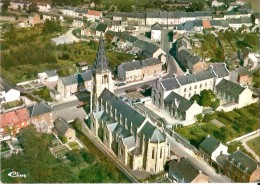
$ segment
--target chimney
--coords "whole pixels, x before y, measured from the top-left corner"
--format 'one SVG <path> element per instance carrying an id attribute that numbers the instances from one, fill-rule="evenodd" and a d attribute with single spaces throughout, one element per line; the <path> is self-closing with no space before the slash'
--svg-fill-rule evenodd
<path id="1" fill-rule="evenodd" d="M 200 173 L 198 174 L 202 174 L 202 171 L 201 170 L 197 171 Z"/>

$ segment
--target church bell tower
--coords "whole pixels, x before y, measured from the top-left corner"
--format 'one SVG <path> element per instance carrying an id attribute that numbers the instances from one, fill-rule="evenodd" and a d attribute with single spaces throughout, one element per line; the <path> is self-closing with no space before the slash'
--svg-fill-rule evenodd
<path id="1" fill-rule="evenodd" d="M 113 92 L 113 84 L 111 71 L 108 68 L 108 61 L 106 56 L 103 38 L 101 33 L 100 37 L 98 50 L 97 54 L 96 59 L 94 66 L 93 73 L 93 82 L 94 80 L 93 87 L 93 103 L 97 104 L 96 103 L 97 99 L 98 99 L 105 88 L 106 88 L 112 92 Z"/>

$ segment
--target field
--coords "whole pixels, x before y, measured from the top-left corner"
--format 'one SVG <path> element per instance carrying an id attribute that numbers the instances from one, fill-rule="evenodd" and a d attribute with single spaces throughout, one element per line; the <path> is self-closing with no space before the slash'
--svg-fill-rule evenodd
<path id="1" fill-rule="evenodd" d="M 260 136 L 257 137 L 251 140 L 247 141 L 246 145 L 247 144 L 257 155 L 260 155 Z"/>
<path id="2" fill-rule="evenodd" d="M 225 143 L 234 139 L 241 136 L 258 129 L 259 127 L 258 117 L 259 113 L 259 102 L 240 109 L 236 109 L 230 112 L 225 113 L 223 112 L 218 112 L 215 118 L 226 126 L 220 128 L 215 125 L 211 123 L 196 123 L 190 126 L 185 127 L 176 129 L 176 132 L 180 133 L 190 141 L 194 146 L 198 147 L 201 142 L 207 135 L 211 135 L 224 143 Z"/>
<path id="3" fill-rule="evenodd" d="M 68 30 L 62 27 L 62 31 L 57 33 L 42 33 L 43 26 L 40 25 L 32 28 L 13 28 L 15 27 L 6 28 L 3 32 L 3 39 L 1 42 L 1 53 L 2 57 L 1 66 L 1 76 L 4 76 L 7 81 L 13 84 L 24 81 L 35 79 L 38 72 L 54 69 L 59 69 L 57 73 L 61 76 L 67 76 L 73 74 L 77 71 L 75 64 L 78 62 L 86 61 L 91 66 L 94 64 L 98 47 L 98 43 L 94 41 L 86 42 L 73 43 L 69 45 L 62 45 L 56 46 L 50 43 L 50 39 L 58 36 Z M 135 56 L 124 53 L 120 53 L 110 50 L 111 46 L 110 43 L 106 43 L 106 52 L 111 70 L 123 62 L 132 60 Z"/>

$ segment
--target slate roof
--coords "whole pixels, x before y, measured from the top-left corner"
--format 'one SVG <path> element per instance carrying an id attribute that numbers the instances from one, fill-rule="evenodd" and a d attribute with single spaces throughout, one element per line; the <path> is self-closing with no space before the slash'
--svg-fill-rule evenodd
<path id="1" fill-rule="evenodd" d="M 215 77 L 215 76 L 211 70 L 207 70 L 197 73 L 189 75 L 177 77 L 178 82 L 182 85 L 184 85 L 196 82 L 201 81 Z"/>
<path id="2" fill-rule="evenodd" d="M 194 166 L 193 166 L 189 160 L 190 159 L 184 158 L 186 157 L 181 157 L 179 163 L 178 160 L 172 160 L 169 164 L 169 176 L 171 177 L 173 174 L 170 173 L 173 171 L 175 178 L 180 182 L 190 183 L 191 182 L 200 174 L 199 169 L 198 169 Z"/>
<path id="3" fill-rule="evenodd" d="M 165 103 L 168 104 L 173 104 L 178 109 L 183 112 L 185 112 L 191 107 L 193 103 L 185 98 L 174 92 L 171 92 L 164 100 Z M 176 103 L 178 104 L 175 104 Z"/>
<path id="4" fill-rule="evenodd" d="M 129 17 L 136 18 L 145 19 L 145 13 L 133 12 L 135 13 L 131 12 L 118 12 L 113 16 L 124 17 Z"/>
<path id="5" fill-rule="evenodd" d="M 53 111 L 53 109 L 48 105 L 44 103 L 40 102 L 41 103 L 37 103 L 29 107 L 28 108 L 29 113 L 30 117 L 30 118 L 40 115 L 48 113 Z"/>
<path id="6" fill-rule="evenodd" d="M 67 131 L 69 129 L 73 129 L 69 124 L 64 118 L 59 117 L 55 120 L 54 125 L 55 129 L 62 135 L 64 135 Z"/>
<path id="7" fill-rule="evenodd" d="M 68 85 L 77 84 L 78 83 L 77 78 L 76 79 L 74 75 L 72 75 L 65 77 L 61 77 L 61 80 L 65 86 Z"/>
<path id="8" fill-rule="evenodd" d="M 211 136 L 209 136 L 205 138 L 199 146 L 199 148 L 205 152 L 210 155 L 218 148 L 221 142 L 219 141 L 215 138 Z"/>
<path id="9" fill-rule="evenodd" d="M 130 71 L 138 69 L 142 69 L 142 64 L 141 63 L 143 62 L 139 61 L 131 61 L 133 62 L 128 62 L 121 64 L 124 70 L 126 71 Z"/>
<path id="10" fill-rule="evenodd" d="M 140 127 L 143 122 L 144 122 L 145 118 L 145 117 L 135 110 L 129 105 L 122 100 L 107 89 L 104 89 L 100 97 L 101 98 L 103 102 L 107 102 L 107 104 L 112 106 L 113 108 L 118 110 L 116 111 L 122 115 L 122 117 L 127 118 L 127 122 L 132 122 L 133 126 L 136 128 Z"/>
<path id="11" fill-rule="evenodd" d="M 136 145 L 134 136 L 129 136 L 131 137 L 124 138 L 123 141 L 125 145 L 127 148 L 128 149 L 134 148 Z"/>
<path id="12" fill-rule="evenodd" d="M 149 122 L 146 122 L 144 126 L 142 128 L 139 133 L 140 135 L 144 135 L 146 140 L 150 139 L 151 142 L 156 142 L 154 143 L 160 142 L 158 143 L 165 141 L 165 137 L 167 137 L 162 133 L 153 125 Z"/>
<path id="13" fill-rule="evenodd" d="M 156 52 L 159 48 L 160 47 L 156 45 L 152 43 L 151 43 L 141 40 L 137 40 L 134 44 L 134 46 L 139 48 L 144 51 L 150 54 L 152 54 Z"/>
<path id="14" fill-rule="evenodd" d="M 141 151 L 140 148 L 137 147 L 135 148 L 132 150 L 131 150 L 130 154 L 134 155 L 132 156 L 137 156 L 141 155 Z"/>
<path id="15" fill-rule="evenodd" d="M 163 63 L 159 60 L 155 58 L 150 58 L 142 61 L 142 66 L 151 66 L 159 64 L 161 64 Z"/>
<path id="16" fill-rule="evenodd" d="M 118 123 L 115 129 L 112 133 L 117 135 L 123 138 L 125 138 L 131 136 L 131 133 L 121 125 L 119 124 Z"/>
<path id="17" fill-rule="evenodd" d="M 249 72 L 246 68 L 242 67 L 238 68 L 236 68 L 235 71 L 238 72 L 239 75 L 242 76 L 247 75 L 251 77 L 253 76 L 251 72 Z"/>
<path id="18" fill-rule="evenodd" d="M 44 72 L 46 73 L 48 77 L 58 76 L 57 72 L 55 71 L 57 70 L 52 70 Z"/>
<path id="19" fill-rule="evenodd" d="M 213 64 L 212 67 L 213 65 L 213 70 L 218 77 L 219 78 L 220 78 L 224 77 L 229 76 L 230 73 L 226 67 L 226 64 L 224 63 L 220 64 Z"/>
<path id="20" fill-rule="evenodd" d="M 245 89 L 245 88 L 236 83 L 235 83 L 231 81 L 225 80 L 227 79 L 223 79 L 215 86 L 217 87 L 215 87 L 217 91 L 223 91 L 235 97 L 240 95 Z"/>
<path id="21" fill-rule="evenodd" d="M 239 162 L 240 163 L 240 167 L 239 168 L 243 170 L 247 169 L 250 175 L 257 167 L 257 161 L 256 161 L 241 151 L 239 150 L 238 150 L 234 152 L 228 157 L 229 162 L 230 161 L 233 159 L 234 159 L 234 163 L 236 166 Z"/>
<path id="22" fill-rule="evenodd" d="M 151 26 L 151 30 L 162 30 L 162 26 L 158 23 L 156 23 Z"/>
<path id="23" fill-rule="evenodd" d="M 162 86 L 166 91 L 174 89 L 181 87 L 180 86 L 176 79 L 177 78 L 167 78 L 169 79 L 164 79 L 160 81 L 160 82 Z"/>
<path id="24" fill-rule="evenodd" d="M 83 73 L 80 73 L 77 75 L 78 83 L 81 83 L 86 81 L 90 81 L 92 78 L 92 72 L 89 70 Z"/>

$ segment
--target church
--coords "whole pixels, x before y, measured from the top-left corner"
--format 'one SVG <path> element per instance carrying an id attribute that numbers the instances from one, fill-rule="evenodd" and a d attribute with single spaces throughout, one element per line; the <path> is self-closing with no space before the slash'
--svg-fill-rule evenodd
<path id="1" fill-rule="evenodd" d="M 157 128 L 153 122 L 147 117 L 141 114 L 136 110 L 118 97 L 113 92 L 113 87 L 112 74 L 108 67 L 108 62 L 105 51 L 104 42 L 101 34 L 98 51 L 93 71 L 93 76 L 92 103 L 91 107 L 92 107 L 89 120 L 89 127 L 92 133 L 96 136 L 110 149 L 116 154 L 118 158 L 124 165 L 128 165 L 133 170 L 144 170 L 153 174 L 163 171 L 166 160 L 170 152 L 170 148 L 165 134 Z"/>

